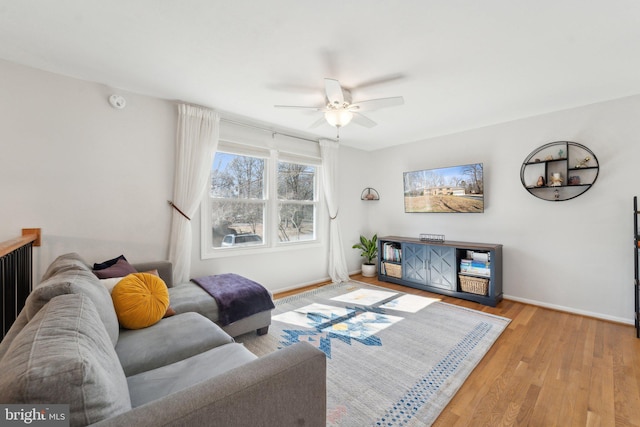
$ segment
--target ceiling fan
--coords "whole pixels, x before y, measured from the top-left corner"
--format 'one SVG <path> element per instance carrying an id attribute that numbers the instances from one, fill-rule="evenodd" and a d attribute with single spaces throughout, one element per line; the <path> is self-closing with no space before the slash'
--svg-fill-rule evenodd
<path id="1" fill-rule="evenodd" d="M 351 92 L 342 86 L 337 79 L 325 78 L 325 97 L 326 105 L 320 106 L 299 106 L 275 105 L 276 108 L 282 108 L 316 110 L 325 114 L 309 127 L 314 128 L 326 122 L 339 129 L 352 121 L 357 124 L 370 128 L 376 126 L 375 122 L 360 113 L 395 106 L 401 105 L 405 102 L 402 96 L 365 100 L 357 102 L 352 102 Z"/>

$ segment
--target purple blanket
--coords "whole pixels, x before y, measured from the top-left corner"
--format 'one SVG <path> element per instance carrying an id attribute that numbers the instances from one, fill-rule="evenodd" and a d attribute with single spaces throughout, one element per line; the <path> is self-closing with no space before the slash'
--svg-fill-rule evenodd
<path id="1" fill-rule="evenodd" d="M 219 310 L 219 321 L 222 326 L 225 326 L 239 320 L 257 313 L 275 308 L 269 293 L 263 286 L 251 280 L 237 274 L 229 273 L 225 274 L 207 276 L 190 280 L 197 284 L 210 294 L 217 302 Z"/>

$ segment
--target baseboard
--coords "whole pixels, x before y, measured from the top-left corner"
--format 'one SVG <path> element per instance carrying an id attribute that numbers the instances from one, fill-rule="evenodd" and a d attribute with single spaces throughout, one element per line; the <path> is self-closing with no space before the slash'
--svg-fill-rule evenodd
<path id="1" fill-rule="evenodd" d="M 274 294 L 286 292 L 291 291 L 309 286 L 316 285 L 322 283 L 329 282 L 332 280 L 328 275 L 324 278 L 312 281 L 294 285 L 289 287 L 280 288 L 276 290 L 271 290 Z M 361 274 L 361 270 L 357 270 L 348 273 L 350 277 L 351 275 Z"/>
<path id="2" fill-rule="evenodd" d="M 512 296 L 504 295 L 504 299 L 541 307 L 564 312 L 585 316 L 617 323 L 632 325 L 632 327 L 635 323 L 633 319 L 620 318 L 620 317 L 604 315 L 600 313 L 592 312 L 554 304 L 551 304 L 534 300 Z"/>
<path id="3" fill-rule="evenodd" d="M 277 293 L 281 293 L 295 290 L 309 286 L 315 285 L 329 281 L 331 281 L 331 278 L 327 275 L 324 279 L 316 280 L 295 285 L 274 290 L 270 291 L 275 294 Z"/>

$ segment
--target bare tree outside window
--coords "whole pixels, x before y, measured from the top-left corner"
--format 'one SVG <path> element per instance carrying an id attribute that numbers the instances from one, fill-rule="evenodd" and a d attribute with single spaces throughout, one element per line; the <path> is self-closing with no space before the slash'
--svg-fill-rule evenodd
<path id="1" fill-rule="evenodd" d="M 291 242 L 315 239 L 316 167 L 287 162 L 277 162 L 277 190 L 272 192 L 267 191 L 266 170 L 268 163 L 264 158 L 217 152 L 212 167 L 210 192 L 211 202 L 212 246 L 217 247 L 260 245 L 265 243 L 270 224 L 276 225 L 278 242 Z M 268 203 L 277 203 L 277 221 L 267 221 Z M 274 194 L 273 201 L 268 200 L 266 194 Z"/>
<path id="2" fill-rule="evenodd" d="M 263 240 L 265 204 L 264 195 L 265 169 L 265 160 L 260 158 L 217 152 L 212 167 L 210 195 L 212 199 L 212 242 L 214 247 L 222 247 L 226 236 L 231 236 L 251 234 L 260 237 L 249 241 L 253 244 L 261 244 Z M 235 245 L 236 239 L 231 239 L 231 246 Z"/>
<path id="3" fill-rule="evenodd" d="M 315 168 L 311 166 L 285 162 L 278 162 L 278 169 L 279 226 L 278 235 L 280 242 L 310 240 L 315 237 L 315 207 L 313 203 L 315 199 Z"/>

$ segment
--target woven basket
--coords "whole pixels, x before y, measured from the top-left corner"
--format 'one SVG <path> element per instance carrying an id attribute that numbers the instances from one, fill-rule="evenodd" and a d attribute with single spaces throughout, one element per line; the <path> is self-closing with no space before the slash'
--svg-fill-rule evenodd
<path id="1" fill-rule="evenodd" d="M 465 292 L 482 295 L 487 295 L 489 279 L 470 276 L 459 274 L 460 284 L 461 290 Z"/>
<path id="2" fill-rule="evenodd" d="M 383 262 L 387 276 L 389 276 L 397 278 L 402 278 L 402 269 L 401 265 L 387 262 Z"/>

